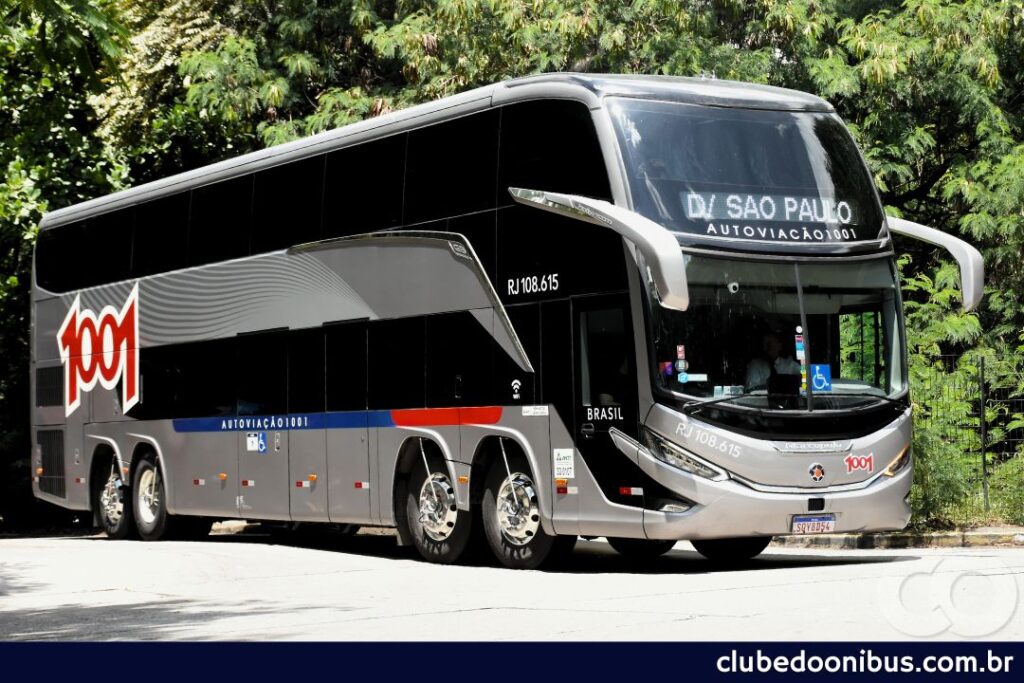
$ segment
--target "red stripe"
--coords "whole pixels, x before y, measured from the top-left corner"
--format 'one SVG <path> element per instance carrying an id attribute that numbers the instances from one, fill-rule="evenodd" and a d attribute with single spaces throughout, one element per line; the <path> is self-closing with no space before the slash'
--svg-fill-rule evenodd
<path id="1" fill-rule="evenodd" d="M 500 421 L 502 414 L 502 407 L 491 407 L 447 408 L 392 410 L 391 415 L 395 426 L 416 427 L 441 426 L 456 426 L 462 424 L 495 424 Z"/>

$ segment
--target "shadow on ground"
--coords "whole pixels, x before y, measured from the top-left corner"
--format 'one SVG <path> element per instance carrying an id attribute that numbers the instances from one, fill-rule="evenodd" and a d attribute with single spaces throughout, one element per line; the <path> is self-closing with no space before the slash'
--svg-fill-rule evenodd
<path id="1" fill-rule="evenodd" d="M 579 540 L 572 554 L 544 568 L 549 573 L 593 574 L 606 573 L 637 574 L 707 574 L 724 572 L 755 571 L 901 562 L 919 559 L 917 555 L 872 553 L 853 556 L 826 551 L 818 554 L 776 548 L 752 560 L 729 564 L 711 562 L 681 542 L 674 549 L 661 557 L 639 560 L 620 555 L 604 542 Z M 424 562 L 412 547 L 399 547 L 393 533 L 375 533 L 347 536 L 311 527 L 295 531 L 269 530 L 259 527 L 251 527 L 245 531 L 233 534 L 212 534 L 200 542 L 224 544 L 248 543 L 284 546 L 329 552 L 338 552 L 394 560 L 410 560 Z M 470 559 L 462 564 L 493 567 L 498 566 L 485 547 L 470 550 Z"/>
<path id="2" fill-rule="evenodd" d="M 184 600 L 166 600 L 157 602 L 135 603 L 120 605 L 74 605 L 55 607 L 0 611 L 0 640 L 7 641 L 84 641 L 165 640 L 179 638 L 196 639 L 196 628 L 205 624 L 237 616 L 249 617 L 290 611 L 291 608 L 271 609 L 253 604 L 234 605 L 227 609 L 220 606 Z M 259 639 L 260 633 L 246 632 L 232 635 L 236 638 Z M 276 633 L 275 638 L 286 637 Z"/>

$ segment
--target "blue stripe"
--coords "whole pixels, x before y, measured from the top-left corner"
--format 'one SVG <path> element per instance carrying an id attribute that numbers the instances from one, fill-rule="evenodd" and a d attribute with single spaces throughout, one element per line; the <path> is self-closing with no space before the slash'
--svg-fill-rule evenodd
<path id="1" fill-rule="evenodd" d="M 389 410 L 375 410 L 373 411 L 357 411 L 233 417 L 180 418 L 171 420 L 174 431 L 184 433 L 211 432 L 243 432 L 273 430 L 340 429 L 376 427 L 393 427 L 394 423 Z"/>

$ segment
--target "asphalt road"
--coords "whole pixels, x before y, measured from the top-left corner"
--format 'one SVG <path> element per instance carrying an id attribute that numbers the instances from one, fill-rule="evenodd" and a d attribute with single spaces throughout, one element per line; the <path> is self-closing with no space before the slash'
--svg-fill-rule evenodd
<path id="1" fill-rule="evenodd" d="M 1024 611 L 1018 607 L 1024 592 L 1024 550 L 1008 548 L 837 551 L 775 547 L 740 568 L 709 566 L 684 541 L 662 559 L 646 564 L 630 563 L 600 541 L 580 541 L 573 556 L 556 570 L 519 572 L 488 566 L 437 566 L 418 560 L 410 549 L 396 548 L 392 537 L 368 535 L 344 538 L 327 535 L 281 539 L 257 532 L 238 535 L 213 535 L 200 542 L 115 542 L 91 536 L 0 539 L 0 640 L 93 640 L 209 639 L 218 640 L 509 640 L 663 640 L 896 640 L 910 638 L 1024 639 Z"/>

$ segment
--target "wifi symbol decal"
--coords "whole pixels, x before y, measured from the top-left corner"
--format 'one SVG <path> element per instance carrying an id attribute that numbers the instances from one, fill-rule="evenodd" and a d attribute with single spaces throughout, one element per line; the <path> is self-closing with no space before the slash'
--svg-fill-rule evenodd
<path id="1" fill-rule="evenodd" d="M 511 381 L 512 395 L 513 400 L 520 400 L 520 391 L 522 383 L 518 378 Z"/>

